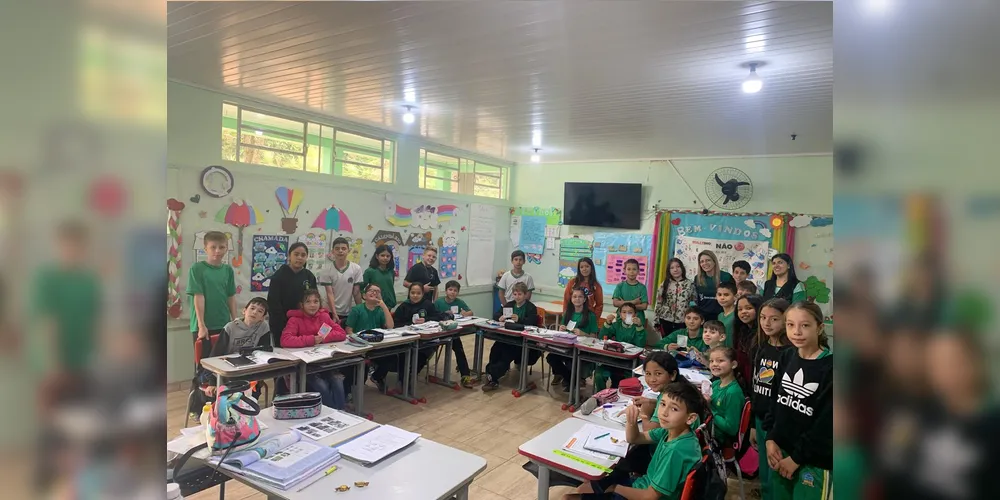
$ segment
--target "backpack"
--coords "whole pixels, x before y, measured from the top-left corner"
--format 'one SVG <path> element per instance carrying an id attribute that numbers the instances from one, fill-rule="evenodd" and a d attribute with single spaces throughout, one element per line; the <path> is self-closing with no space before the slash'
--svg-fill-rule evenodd
<path id="1" fill-rule="evenodd" d="M 260 437 L 260 428 L 256 417 L 260 412 L 260 408 L 257 402 L 245 392 L 251 388 L 248 382 L 237 382 L 229 386 L 223 385 L 218 387 L 216 402 L 212 409 L 208 431 L 207 442 L 211 444 L 213 453 L 234 451 L 253 443 Z"/>
<path id="2" fill-rule="evenodd" d="M 681 495 L 681 500 L 725 500 L 727 489 L 726 475 L 724 463 L 718 453 L 712 449 L 712 438 L 704 436 L 705 423 L 695 431 L 702 446 L 702 459 L 687 476 Z"/>

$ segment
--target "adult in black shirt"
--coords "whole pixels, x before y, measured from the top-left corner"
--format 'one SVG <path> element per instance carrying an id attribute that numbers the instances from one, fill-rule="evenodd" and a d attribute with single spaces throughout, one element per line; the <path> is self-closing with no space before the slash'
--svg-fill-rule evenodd
<path id="1" fill-rule="evenodd" d="M 308 256 L 308 250 L 304 243 L 296 242 L 290 246 L 288 263 L 279 268 L 271 277 L 267 297 L 269 326 L 274 339 L 280 339 L 283 330 L 287 322 L 287 311 L 299 309 L 305 289 L 318 289 L 315 275 L 305 267 Z"/>
<path id="2" fill-rule="evenodd" d="M 421 260 L 409 269 L 404 279 L 404 286 L 409 288 L 411 284 L 416 283 L 423 285 L 423 290 L 426 297 L 432 302 L 436 299 L 436 291 L 441 282 L 439 275 L 438 270 L 433 267 L 437 258 L 437 249 L 432 246 L 427 246 L 424 250 Z"/>

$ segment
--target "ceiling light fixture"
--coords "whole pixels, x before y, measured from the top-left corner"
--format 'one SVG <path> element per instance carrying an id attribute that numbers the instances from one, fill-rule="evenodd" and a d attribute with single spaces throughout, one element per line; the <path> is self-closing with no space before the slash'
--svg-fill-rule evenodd
<path id="1" fill-rule="evenodd" d="M 412 124 L 415 120 L 415 116 L 412 111 L 412 106 L 406 105 L 408 106 L 404 106 L 406 112 L 403 116 L 404 123 L 408 124 Z"/>
<path id="2" fill-rule="evenodd" d="M 541 146 L 542 138 L 542 134 L 540 130 L 536 130 L 533 132 L 532 139 L 532 145 L 535 147 L 539 147 Z"/>
<path id="3" fill-rule="evenodd" d="M 531 155 L 530 160 L 533 163 L 539 163 L 540 161 L 540 155 L 537 153 L 541 150 L 539 148 L 535 148 L 533 149 L 534 153 Z"/>
<path id="4" fill-rule="evenodd" d="M 756 73 L 756 69 L 759 63 L 749 63 L 750 73 L 746 79 L 742 82 L 742 90 L 746 93 L 756 93 L 760 91 L 762 87 L 762 82 L 760 78 Z"/>

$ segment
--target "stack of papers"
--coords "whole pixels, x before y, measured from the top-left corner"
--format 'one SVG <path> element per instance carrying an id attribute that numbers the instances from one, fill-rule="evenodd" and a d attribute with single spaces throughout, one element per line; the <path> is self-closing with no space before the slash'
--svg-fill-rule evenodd
<path id="1" fill-rule="evenodd" d="M 302 440 L 297 432 L 292 431 L 263 438 L 254 447 L 231 453 L 221 464 L 221 467 L 280 489 L 286 490 L 317 472 L 327 469 L 331 464 L 339 460 L 340 456 L 334 448 Z M 222 457 L 214 457 L 208 460 L 213 464 L 219 464 Z"/>
<path id="2" fill-rule="evenodd" d="M 456 317 L 455 321 L 461 325 L 465 325 L 478 323 L 487 321 L 487 319 L 474 316 L 464 317 L 465 316 Z"/>
<path id="3" fill-rule="evenodd" d="M 390 425 L 383 425 L 341 446 L 338 451 L 341 455 L 366 466 L 372 465 L 399 451 L 413 443 L 421 435 L 409 432 Z"/>
<path id="4" fill-rule="evenodd" d="M 292 355 L 308 363 L 325 360 L 335 356 L 338 353 L 351 353 L 351 351 L 333 344 L 326 344 L 300 350 L 287 351 Z"/>
<path id="5" fill-rule="evenodd" d="M 578 431 L 563 445 L 562 449 L 568 452 L 586 459 L 595 459 L 607 461 L 614 460 L 614 457 L 607 453 L 586 449 L 585 446 L 592 435 L 597 436 L 610 432 L 610 429 L 587 423 Z"/>
<path id="6" fill-rule="evenodd" d="M 611 429 L 605 428 L 598 428 L 599 430 L 591 430 L 591 434 L 584 445 L 584 449 L 595 452 L 602 453 L 619 457 L 624 457 L 628 450 L 628 443 L 627 443 L 624 430 Z"/>

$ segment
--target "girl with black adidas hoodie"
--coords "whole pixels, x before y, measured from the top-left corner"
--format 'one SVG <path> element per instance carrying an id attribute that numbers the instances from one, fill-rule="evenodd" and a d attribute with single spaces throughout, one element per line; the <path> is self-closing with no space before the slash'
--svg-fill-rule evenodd
<path id="1" fill-rule="evenodd" d="M 754 338 L 754 357 L 750 369 L 752 381 L 751 402 L 753 425 L 750 429 L 750 442 L 758 450 L 759 464 L 758 474 L 761 486 L 761 497 L 766 500 L 771 500 L 770 470 L 764 446 L 768 436 L 763 427 L 763 422 L 770 412 L 773 392 L 776 387 L 774 375 L 779 363 L 781 354 L 790 347 L 785 331 L 785 312 L 790 304 L 785 299 L 775 298 L 762 303 L 758 315 L 758 326 Z"/>
<path id="2" fill-rule="evenodd" d="M 786 333 L 794 349 L 788 349 L 781 353 L 773 375 L 771 410 L 765 417 L 764 424 L 767 462 L 771 470 L 770 479 L 773 500 L 819 500 L 829 498 L 832 493 L 832 486 L 833 360 L 824 331 L 823 315 L 819 307 L 812 303 L 796 302 L 785 311 Z"/>

